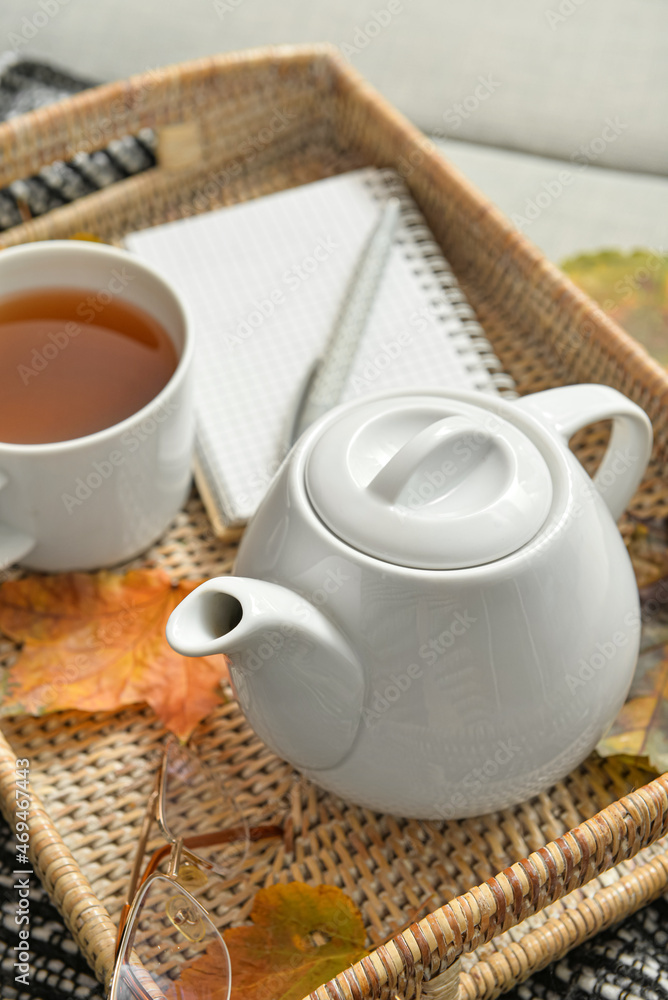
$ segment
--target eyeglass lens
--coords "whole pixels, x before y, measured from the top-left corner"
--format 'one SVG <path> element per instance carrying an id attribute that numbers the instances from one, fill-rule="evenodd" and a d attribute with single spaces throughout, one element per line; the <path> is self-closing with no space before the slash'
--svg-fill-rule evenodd
<path id="1" fill-rule="evenodd" d="M 231 981 L 229 956 L 222 938 L 203 908 L 171 879 L 158 875 L 148 882 L 133 922 L 128 941 L 121 959 L 118 984 L 112 1000 L 228 1000 Z"/>
<path id="2" fill-rule="evenodd" d="M 191 836 L 228 831 L 234 838 L 228 843 L 220 843 L 210 847 L 195 847 L 191 852 L 212 866 L 213 870 L 224 878 L 232 878 L 242 866 L 248 850 L 249 842 L 248 824 L 233 796 L 226 792 L 219 774 L 210 768 L 194 753 L 174 740 L 167 745 L 161 811 L 165 834 L 173 841 L 180 837 L 187 838 Z"/>

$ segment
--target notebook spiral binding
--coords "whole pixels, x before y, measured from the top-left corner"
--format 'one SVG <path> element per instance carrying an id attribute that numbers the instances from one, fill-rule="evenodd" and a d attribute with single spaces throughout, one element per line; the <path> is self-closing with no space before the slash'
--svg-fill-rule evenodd
<path id="1" fill-rule="evenodd" d="M 443 322 L 444 332 L 464 361 L 467 369 L 474 377 L 483 369 L 486 377 L 477 386 L 483 391 L 497 391 L 508 399 L 517 397 L 515 382 L 502 368 L 501 364 L 465 296 L 440 247 L 436 242 L 423 216 L 401 178 L 393 169 L 379 170 L 376 177 L 367 181 L 373 196 L 380 201 L 395 195 L 401 203 L 400 224 L 396 240 L 415 250 L 420 259 L 414 273 L 424 280 L 423 288 L 435 296 L 431 301 L 434 318 Z M 452 307 L 462 323 L 463 330 L 449 331 L 447 325 L 448 315 L 443 310 L 444 300 Z M 406 249 L 408 258 L 415 256 Z"/>

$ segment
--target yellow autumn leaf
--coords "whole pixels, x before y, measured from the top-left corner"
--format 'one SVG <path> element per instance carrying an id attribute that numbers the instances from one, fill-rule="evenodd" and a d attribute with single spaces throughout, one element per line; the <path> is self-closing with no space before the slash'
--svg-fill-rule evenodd
<path id="1" fill-rule="evenodd" d="M 256 894 L 251 912 L 252 926 L 233 928 L 225 932 L 224 937 L 230 956 L 232 980 L 231 1000 L 299 1000 L 366 954 L 365 932 L 361 915 L 351 899 L 338 888 L 331 886 L 313 887 L 297 882 L 260 889 Z M 207 951 L 188 965 L 175 985 L 174 998 L 200 994 L 195 992 L 196 987 L 202 991 L 220 981 L 220 961 L 217 946 L 213 943 Z"/>
<path id="2" fill-rule="evenodd" d="M 651 649 L 641 654 L 629 697 L 606 736 L 599 743 L 596 749 L 601 756 L 625 755 L 637 758 L 647 758 L 650 765 L 660 773 L 668 771 L 668 647 L 663 646 L 657 649 Z"/>

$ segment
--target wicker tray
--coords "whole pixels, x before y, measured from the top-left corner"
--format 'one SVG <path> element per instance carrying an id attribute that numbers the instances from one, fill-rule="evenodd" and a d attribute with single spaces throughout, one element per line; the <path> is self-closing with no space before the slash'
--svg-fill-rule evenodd
<path id="1" fill-rule="evenodd" d="M 394 166 L 404 176 L 456 272 L 503 365 L 524 393 L 571 381 L 601 381 L 617 387 L 644 407 L 654 422 L 656 444 L 652 465 L 632 507 L 636 514 L 666 516 L 667 376 L 554 268 L 434 150 L 430 142 L 396 113 L 327 46 L 271 49 L 203 60 L 104 86 L 0 126 L 0 186 L 82 148 L 91 149 L 147 126 L 158 129 L 159 167 L 1 234 L 0 247 L 87 230 L 117 242 L 127 231 L 295 185 L 362 165 Z M 238 880 L 209 886 L 208 905 L 222 928 L 246 920 L 258 887 L 292 879 L 340 885 L 358 903 L 366 924 L 372 954 L 311 995 L 321 1000 L 447 994 L 472 1000 L 493 997 L 662 892 L 668 878 L 668 774 L 649 783 L 642 770 L 593 757 L 548 792 L 512 810 L 458 822 L 410 822 L 356 808 L 310 785 L 258 742 L 231 700 L 201 725 L 195 742 L 206 759 L 227 771 L 228 783 L 253 822 L 282 822 L 285 839 L 255 844 Z M 4 812 L 13 821 L 15 758 L 30 758 L 33 798 L 30 826 L 32 862 L 100 981 L 110 976 L 118 912 L 163 732 L 148 709 L 109 714 L 70 713 L 4 721 L 0 738 L 0 790 Z M 235 545 L 216 540 L 197 496 L 193 496 L 162 541 L 137 564 L 157 563 L 176 576 L 200 577 L 231 571 Z M 595 465 L 607 440 L 605 426 L 581 434 L 575 448 L 588 469 Z M 280 109 L 283 128 L 272 130 L 271 120 Z M 0 650 L 6 660 L 15 653 L 8 642 Z"/>

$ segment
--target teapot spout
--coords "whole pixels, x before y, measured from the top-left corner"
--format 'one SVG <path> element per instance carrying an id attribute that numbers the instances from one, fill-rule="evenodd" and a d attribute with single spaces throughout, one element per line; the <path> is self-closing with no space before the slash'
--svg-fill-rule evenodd
<path id="1" fill-rule="evenodd" d="M 259 736 L 280 755 L 302 770 L 318 770 L 337 766 L 352 748 L 362 715 L 364 684 L 363 671 L 345 636 L 318 608 L 287 588 L 263 581 L 230 576 L 217 578 L 199 586 L 181 602 L 169 618 L 166 633 L 168 642 L 178 652 L 190 656 L 228 655 L 231 680 L 242 709 Z"/>
<path id="2" fill-rule="evenodd" d="M 295 597 L 287 589 L 271 586 L 274 601 L 268 601 L 264 591 L 267 585 L 257 581 L 233 577 L 220 577 L 208 581 L 198 587 L 181 602 L 170 616 L 166 629 L 167 640 L 176 651 L 186 656 L 199 657 L 222 653 L 228 655 L 250 649 L 260 641 L 265 634 L 280 625 L 280 613 L 276 607 L 276 597 L 280 596 L 282 606 Z"/>
<path id="3" fill-rule="evenodd" d="M 167 641 L 178 652 L 185 656 L 198 657 L 219 654 L 231 654 L 243 640 L 241 635 L 249 632 L 250 617 L 246 614 L 243 629 L 237 630 L 244 616 L 241 602 L 234 592 L 238 588 L 230 587 L 231 593 L 224 585 L 226 581 L 221 578 L 208 581 L 198 587 L 182 601 L 171 615 L 166 626 Z"/>

